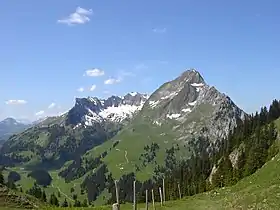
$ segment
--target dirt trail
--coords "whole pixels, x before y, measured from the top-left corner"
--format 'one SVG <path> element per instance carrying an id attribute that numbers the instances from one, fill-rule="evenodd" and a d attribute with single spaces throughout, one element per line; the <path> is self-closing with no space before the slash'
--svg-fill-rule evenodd
<path id="1" fill-rule="evenodd" d="M 63 192 L 62 192 L 60 188 L 55 186 L 53 184 L 51 185 L 53 188 L 57 188 L 61 195 L 62 194 L 63 195 L 70 200 L 74 202 L 74 199 L 73 199 Z M 57 175 L 57 180 L 60 180 L 60 178 L 58 174 Z M 74 185 L 74 187 L 75 187 L 75 186 Z"/>
<path id="2" fill-rule="evenodd" d="M 75 201 L 73 199 L 63 192 L 61 190 L 59 187 L 55 187 L 52 183 L 52 187 L 55 188 L 57 188 L 60 193 L 61 194 L 65 196 L 67 198 L 72 201 Z"/>
<path id="3" fill-rule="evenodd" d="M 129 161 L 127 157 L 127 151 L 125 151 L 125 158 L 127 162 L 128 164 L 129 162 Z"/>

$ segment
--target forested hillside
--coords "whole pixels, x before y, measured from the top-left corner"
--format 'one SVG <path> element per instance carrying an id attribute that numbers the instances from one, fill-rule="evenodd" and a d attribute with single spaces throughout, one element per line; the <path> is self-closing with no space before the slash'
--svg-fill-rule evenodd
<path id="1" fill-rule="evenodd" d="M 280 123 L 276 121 L 280 116 L 280 101 L 274 100 L 268 110 L 265 106 L 258 112 L 249 116 L 241 123 L 230 134 L 227 141 L 225 141 L 219 152 L 214 156 L 209 159 L 207 154 L 201 154 L 198 159 L 193 158 L 186 162 L 182 162 L 175 168 L 173 168 L 172 172 L 166 174 L 167 178 L 167 189 L 169 192 L 170 198 L 178 198 L 178 191 L 175 183 L 180 183 L 183 189 L 185 195 L 192 195 L 198 193 L 200 193 L 213 188 L 234 185 L 241 179 L 254 173 L 279 152 L 279 148 L 277 136 L 278 130 L 276 126 Z"/>

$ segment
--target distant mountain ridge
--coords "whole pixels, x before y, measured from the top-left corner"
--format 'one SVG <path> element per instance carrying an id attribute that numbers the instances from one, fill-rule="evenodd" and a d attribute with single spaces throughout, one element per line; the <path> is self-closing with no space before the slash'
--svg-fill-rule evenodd
<path id="1" fill-rule="evenodd" d="M 23 123 L 13 118 L 10 117 L 5 119 L 1 121 L 0 122 L 0 140 L 6 140 L 12 135 L 23 131 L 32 125 L 24 123 Z"/>
<path id="2" fill-rule="evenodd" d="M 74 107 L 68 112 L 67 123 L 78 126 L 82 124 L 86 126 L 90 126 L 97 122 L 98 123 L 108 121 L 116 123 L 120 123 L 125 120 L 130 119 L 136 112 L 140 111 L 142 107 L 148 98 L 148 95 L 144 94 L 136 93 L 129 93 L 122 97 L 116 96 L 112 96 L 107 99 L 99 99 L 96 97 L 80 98 L 76 98 L 76 102 Z"/>
<path id="3" fill-rule="evenodd" d="M 59 116 L 49 117 L 41 121 L 37 121 L 35 125 L 31 126 L 26 130 L 12 137 L 3 145 L 2 150 L 3 153 L 16 153 L 21 154 L 20 159 L 25 162 L 30 161 L 35 158 L 39 159 L 38 164 L 45 163 L 49 161 L 58 160 L 59 164 L 72 158 L 80 157 L 85 151 L 103 143 L 107 140 L 111 138 L 127 124 L 131 121 L 135 114 L 139 112 L 148 98 L 149 95 L 137 93 L 129 93 L 122 97 L 116 96 L 112 96 L 106 99 L 99 99 L 96 97 L 76 98 L 74 106 L 67 112 Z M 29 151 L 29 156 L 22 159 L 22 154 L 26 155 L 26 151 Z M 33 151 L 34 154 L 30 154 L 30 150 Z M 56 166 L 53 162 L 52 166 Z"/>

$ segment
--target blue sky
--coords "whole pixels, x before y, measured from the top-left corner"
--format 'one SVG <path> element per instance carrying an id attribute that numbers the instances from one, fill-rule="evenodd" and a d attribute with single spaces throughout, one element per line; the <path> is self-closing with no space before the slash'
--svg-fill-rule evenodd
<path id="1" fill-rule="evenodd" d="M 242 108 L 249 113 L 258 110 L 260 106 L 269 104 L 271 100 L 275 98 L 280 99 L 280 61 L 279 57 L 280 53 L 280 16 L 279 12 L 280 2 L 276 0 L 237 0 L 233 1 L 215 0 L 165 0 L 143 0 L 139 1 L 123 0 L 114 1 L 84 0 L 54 0 L 42 1 L 32 0 L 26 1 L 10 0 L 1 2 L 0 65 L 1 73 L 0 92 L 0 119 L 10 116 L 33 119 L 46 115 L 56 114 L 70 108 L 74 103 L 74 97 L 94 96 L 105 97 L 112 94 L 121 95 L 131 91 L 146 92 L 151 93 L 164 82 L 173 79 L 186 69 L 192 67 L 200 71 L 206 81 L 228 95 Z"/>

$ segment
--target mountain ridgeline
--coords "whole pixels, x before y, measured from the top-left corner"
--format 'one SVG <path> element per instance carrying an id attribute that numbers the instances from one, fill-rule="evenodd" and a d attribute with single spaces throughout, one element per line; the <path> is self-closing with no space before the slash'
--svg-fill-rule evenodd
<path id="1" fill-rule="evenodd" d="M 14 134 L 19 133 L 23 131 L 29 127 L 32 126 L 28 123 L 23 123 L 19 121 L 12 118 L 7 118 L 0 122 L 0 141 L 2 140 L 4 141 L 8 139 L 8 138 Z"/>
<path id="2" fill-rule="evenodd" d="M 132 201 L 132 184 L 135 178 L 139 201 L 145 201 L 145 189 L 156 189 L 161 183 L 161 179 L 165 176 L 168 199 L 178 198 L 177 183 L 181 183 L 183 195 L 191 195 L 217 187 L 234 184 L 243 177 L 253 173 L 278 152 L 276 145 L 277 132 L 273 122 L 280 116 L 280 106 L 278 101 L 274 101 L 270 108 L 262 108 L 261 112 L 253 115 L 248 115 L 242 110 L 226 95 L 206 83 L 198 71 L 191 68 L 173 80 L 165 83 L 149 96 L 144 94 L 136 93 L 130 93 L 122 97 L 114 96 L 104 99 L 99 99 L 95 97 L 77 98 L 74 107 L 64 114 L 60 116 L 49 118 L 17 135 L 12 136 L 3 146 L 1 150 L 1 164 L 8 166 L 19 165 L 28 170 L 41 169 L 49 171 L 55 169 L 59 177 L 63 178 L 66 183 L 70 184 L 80 180 L 80 188 L 87 196 L 89 202 L 101 200 L 105 203 L 112 203 L 115 199 L 114 180 L 118 179 L 122 190 L 120 196 L 121 201 Z M 261 158 L 258 164 L 254 162 L 257 158 Z"/>
<path id="3" fill-rule="evenodd" d="M 106 100 L 100 100 L 97 98 L 87 97 L 89 98 L 77 98 L 75 106 L 66 113 L 60 116 L 48 118 L 32 127 L 17 135 L 13 136 L 3 145 L 2 152 L 11 157 L 17 162 L 28 163 L 29 167 L 51 169 L 52 167 L 59 168 L 67 161 L 75 159 L 89 150 L 111 138 L 125 125 L 133 118 L 134 114 L 140 110 L 148 96 L 137 93 L 130 93 L 123 97 L 112 96 Z"/>

